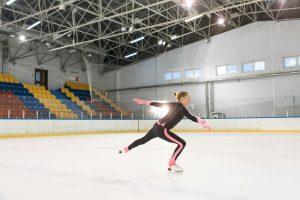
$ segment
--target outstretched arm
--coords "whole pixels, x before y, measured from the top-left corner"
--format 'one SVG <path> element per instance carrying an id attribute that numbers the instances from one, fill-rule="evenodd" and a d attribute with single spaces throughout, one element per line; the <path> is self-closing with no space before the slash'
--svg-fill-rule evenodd
<path id="1" fill-rule="evenodd" d="M 135 98 L 136 99 L 132 99 L 138 104 L 143 105 L 149 105 L 157 107 L 162 107 L 166 105 L 167 105 L 167 103 L 163 103 L 148 101 L 139 99 Z"/>
<path id="2" fill-rule="evenodd" d="M 134 98 L 133 101 L 134 101 L 138 104 L 143 105 L 150 105 L 151 103 L 151 101 L 148 101 L 140 99 Z"/>
<path id="3" fill-rule="evenodd" d="M 182 114 L 188 118 L 189 119 L 204 126 L 204 128 L 206 128 L 210 130 L 211 130 L 210 126 L 208 125 L 206 121 L 201 119 L 200 117 L 193 115 L 184 107 L 182 107 Z"/>

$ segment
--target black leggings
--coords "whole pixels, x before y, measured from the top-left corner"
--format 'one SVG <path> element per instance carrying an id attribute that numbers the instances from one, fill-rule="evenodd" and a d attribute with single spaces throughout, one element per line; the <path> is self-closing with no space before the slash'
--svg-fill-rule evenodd
<path id="1" fill-rule="evenodd" d="M 157 137 L 158 137 L 171 143 L 173 143 L 177 144 L 177 146 L 169 162 L 170 166 L 171 165 L 175 164 L 177 159 L 185 147 L 186 146 L 186 142 L 181 138 L 174 133 L 168 130 L 162 126 L 156 123 L 148 133 L 143 137 L 135 141 L 130 145 L 128 147 L 129 151 L 130 150 L 140 145 L 144 144 L 153 139 Z"/>

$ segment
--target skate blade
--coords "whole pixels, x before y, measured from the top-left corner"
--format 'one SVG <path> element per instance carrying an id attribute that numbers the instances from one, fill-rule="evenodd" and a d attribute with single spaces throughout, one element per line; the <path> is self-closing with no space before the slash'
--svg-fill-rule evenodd
<path id="1" fill-rule="evenodd" d="M 170 168 L 168 168 L 168 171 L 171 173 L 183 173 L 185 171 L 181 170 L 179 171 L 173 170 Z"/>

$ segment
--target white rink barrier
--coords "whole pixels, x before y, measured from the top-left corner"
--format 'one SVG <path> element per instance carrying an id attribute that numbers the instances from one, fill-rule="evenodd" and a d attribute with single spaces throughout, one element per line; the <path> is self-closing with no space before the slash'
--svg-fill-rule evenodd
<path id="1" fill-rule="evenodd" d="M 41 134 L 46 133 L 70 133 L 93 132 L 133 132 L 137 130 L 138 124 L 138 120 L 8 120 L 2 119 L 4 120 L 0 120 L 0 128 L 1 126 L 0 133 L 1 135 L 14 134 Z"/>
<path id="2" fill-rule="evenodd" d="M 241 130 L 256 131 L 300 131 L 300 118 L 244 118 L 242 119 L 208 119 L 206 120 L 212 128 L 214 130 L 223 131 L 237 131 Z M 173 130 L 182 131 L 191 131 L 196 130 L 194 131 L 204 130 L 200 125 L 189 120 L 182 120 Z M 140 130 L 146 130 L 151 128 L 156 121 L 152 120 L 139 120 L 139 126 Z"/>
<path id="3" fill-rule="evenodd" d="M 17 134 L 41 134 L 62 133 L 105 132 L 109 133 L 128 132 L 143 132 L 149 130 L 157 120 L 12 120 L 2 119 L 0 122 L 0 135 Z M 258 131 L 300 131 L 300 118 L 250 118 L 246 119 L 211 119 L 207 121 L 215 131 Z M 189 120 L 182 120 L 174 129 L 174 131 L 199 131 L 204 130 L 202 126 Z"/>

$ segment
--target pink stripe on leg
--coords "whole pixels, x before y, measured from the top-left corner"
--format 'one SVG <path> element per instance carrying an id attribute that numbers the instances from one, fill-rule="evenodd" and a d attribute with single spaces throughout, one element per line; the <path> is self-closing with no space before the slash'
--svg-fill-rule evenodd
<path id="1" fill-rule="evenodd" d="M 167 131 L 167 129 L 164 129 L 164 133 L 167 138 L 179 145 L 179 147 L 177 151 L 175 153 L 171 158 L 169 161 L 169 165 L 175 165 L 176 163 L 175 157 L 176 159 L 176 157 L 182 149 L 183 148 L 183 144 L 178 141 L 170 136 Z"/>

